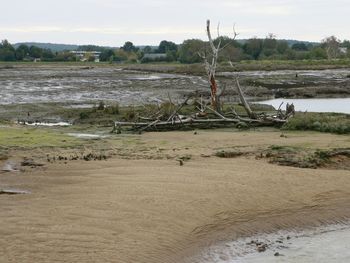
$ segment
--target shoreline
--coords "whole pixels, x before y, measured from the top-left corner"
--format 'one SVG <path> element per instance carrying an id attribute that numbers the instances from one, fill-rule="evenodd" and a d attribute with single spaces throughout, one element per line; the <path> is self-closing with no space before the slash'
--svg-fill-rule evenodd
<path id="1" fill-rule="evenodd" d="M 286 209 L 282 212 L 275 211 L 276 215 L 261 215 L 254 219 L 240 222 L 225 229 L 214 233 L 205 238 L 188 250 L 180 257 L 176 258 L 175 262 L 179 261 L 185 263 L 234 262 L 252 254 L 258 255 L 263 257 L 266 253 L 276 252 L 283 253 L 283 251 L 288 250 L 288 246 L 284 246 L 287 242 L 291 243 L 298 237 L 306 235 L 313 236 L 320 233 L 342 229 L 350 229 L 350 208 L 347 204 L 348 200 L 337 204 L 327 205 L 321 207 L 307 208 L 296 211 Z M 278 245 L 273 243 L 277 241 Z"/>
<path id="2" fill-rule="evenodd" d="M 199 262 L 204 263 L 215 262 L 219 263 L 230 262 L 280 262 L 283 258 L 284 262 L 308 262 L 317 258 L 321 259 L 318 255 L 322 254 L 322 259 L 331 262 L 346 262 L 350 257 L 347 244 L 350 231 L 350 220 L 333 224 L 323 224 L 319 226 L 311 226 L 293 229 L 279 229 L 274 232 L 261 233 L 251 236 L 243 237 L 214 245 L 202 251 L 199 259 L 191 262 Z M 332 235 L 333 240 L 338 234 L 345 238 L 342 240 L 334 240 L 332 244 L 327 243 L 326 237 Z M 333 253 L 342 257 L 341 259 L 336 257 Z M 308 260 L 304 259 L 308 256 Z"/>

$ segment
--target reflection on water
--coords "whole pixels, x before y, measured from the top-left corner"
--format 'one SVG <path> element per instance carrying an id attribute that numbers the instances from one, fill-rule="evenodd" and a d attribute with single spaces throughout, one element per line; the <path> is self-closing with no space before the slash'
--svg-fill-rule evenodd
<path id="1" fill-rule="evenodd" d="M 350 114 L 350 98 L 334 98 L 330 99 L 277 99 L 262 101 L 256 103 L 272 105 L 277 109 L 283 101 L 285 106 L 286 103 L 294 103 L 296 111 L 320 112 L 329 112 L 346 113 Z"/>

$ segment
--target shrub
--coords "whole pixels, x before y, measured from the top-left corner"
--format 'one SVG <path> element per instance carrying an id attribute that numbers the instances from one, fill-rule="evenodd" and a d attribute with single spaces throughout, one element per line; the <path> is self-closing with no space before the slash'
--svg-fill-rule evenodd
<path id="1" fill-rule="evenodd" d="M 311 130 L 323 132 L 328 132 L 340 134 L 350 134 L 350 115 L 345 114 L 331 113 L 298 113 L 285 124 L 282 127 L 282 129 L 287 130 Z"/>
<path id="2" fill-rule="evenodd" d="M 117 102 L 116 104 L 105 107 L 105 110 L 104 110 L 107 114 L 111 114 L 115 115 L 119 114 L 120 110 L 119 105 Z"/>

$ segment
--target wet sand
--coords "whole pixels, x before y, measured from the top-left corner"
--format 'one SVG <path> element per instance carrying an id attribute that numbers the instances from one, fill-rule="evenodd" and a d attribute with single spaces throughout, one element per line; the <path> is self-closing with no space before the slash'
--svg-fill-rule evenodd
<path id="1" fill-rule="evenodd" d="M 205 248 L 220 241 L 251 235 L 263 231 L 269 231 L 344 220 L 350 216 L 350 175 L 348 170 L 305 169 L 273 165 L 264 160 L 245 156 L 236 158 L 224 159 L 208 155 L 219 148 L 228 147 L 261 147 L 273 144 L 304 145 L 317 148 L 338 147 L 350 147 L 349 136 L 314 133 L 289 133 L 287 139 L 279 136 L 280 132 L 199 132 L 197 136 L 190 132 L 148 133 L 141 136 L 141 142 L 163 148 L 160 155 L 170 153 L 176 146 L 179 152 L 191 154 L 192 158 L 182 166 L 174 159 L 149 159 L 144 155 L 137 155 L 137 145 L 133 149 L 136 155 L 127 160 L 117 157 L 104 161 L 85 162 L 81 161 L 47 165 L 44 169 L 30 169 L 22 173 L 0 173 L 0 187 L 27 190 L 31 194 L 11 195 L 0 195 L 0 262 L 111 262 L 134 263 L 199 262 L 199 258 L 192 257 Z"/>

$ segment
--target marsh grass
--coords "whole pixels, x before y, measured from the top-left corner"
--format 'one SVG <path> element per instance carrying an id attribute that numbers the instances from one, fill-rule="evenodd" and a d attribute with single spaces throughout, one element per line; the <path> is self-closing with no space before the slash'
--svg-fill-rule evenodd
<path id="1" fill-rule="evenodd" d="M 288 123 L 284 124 L 282 127 L 283 130 L 307 130 L 323 132 L 327 132 L 341 134 L 350 134 L 350 115 L 346 114 L 330 113 L 297 113 L 294 117 L 289 120 Z"/>
<path id="2" fill-rule="evenodd" d="M 56 132 L 52 130 L 41 128 L 10 127 L 0 129 L 0 142 L 1 148 L 9 148 L 16 147 L 25 148 L 48 147 L 73 147 L 81 144 L 80 140 L 64 134 L 60 132 Z"/>

